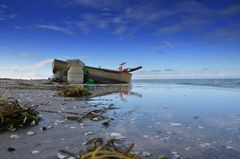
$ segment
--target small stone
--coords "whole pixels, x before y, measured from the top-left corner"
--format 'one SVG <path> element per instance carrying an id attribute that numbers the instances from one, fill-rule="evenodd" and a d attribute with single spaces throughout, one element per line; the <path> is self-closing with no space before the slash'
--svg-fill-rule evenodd
<path id="1" fill-rule="evenodd" d="M 143 135 L 143 138 L 149 138 L 149 136 L 147 135 Z"/>
<path id="2" fill-rule="evenodd" d="M 104 121 L 103 123 L 102 121 L 102 125 L 105 127 L 109 127 L 109 122 L 108 121 Z"/>
<path id="3" fill-rule="evenodd" d="M 93 135 L 93 132 L 88 132 L 83 134 L 87 136 L 88 135 Z"/>
<path id="4" fill-rule="evenodd" d="M 11 152 L 15 151 L 15 148 L 13 147 L 8 147 L 7 151 Z"/>
<path id="5" fill-rule="evenodd" d="M 20 137 L 18 135 L 14 134 L 9 137 L 12 139 L 18 139 Z"/>
<path id="6" fill-rule="evenodd" d="M 180 123 L 171 123 L 170 125 L 173 127 L 181 127 L 183 125 Z"/>
<path id="7" fill-rule="evenodd" d="M 204 127 L 202 126 L 198 126 L 199 129 L 204 129 Z"/>
<path id="8" fill-rule="evenodd" d="M 51 129 L 53 127 L 50 125 L 46 127 L 48 128 L 46 129 Z"/>
<path id="9" fill-rule="evenodd" d="M 37 125 L 36 124 L 36 122 L 34 120 L 31 122 L 31 126 Z"/>
<path id="10" fill-rule="evenodd" d="M 149 157 L 151 154 L 148 152 L 144 152 L 146 151 L 142 152 L 141 156 L 144 157 Z"/>
<path id="11" fill-rule="evenodd" d="M 46 131 L 47 129 L 45 126 L 41 128 L 42 131 Z"/>
<path id="12" fill-rule="evenodd" d="M 30 135 L 35 135 L 35 132 L 31 131 L 29 131 L 28 130 L 27 135 L 32 136 Z"/>
<path id="13" fill-rule="evenodd" d="M 211 143 L 203 143 L 199 144 L 199 146 L 205 148 L 206 147 L 210 147 L 211 145 Z"/>
<path id="14" fill-rule="evenodd" d="M 13 132 L 16 131 L 16 128 L 13 128 L 9 131 Z"/>
<path id="15" fill-rule="evenodd" d="M 175 152 L 170 152 L 174 155 L 178 154 L 178 153 L 174 151 Z"/>
<path id="16" fill-rule="evenodd" d="M 124 139 L 126 138 L 122 135 L 123 134 L 118 133 L 111 133 L 110 136 L 110 138 L 115 139 L 121 139 L 119 140 Z"/>
<path id="17" fill-rule="evenodd" d="M 41 152 L 38 150 L 34 150 L 33 149 L 32 154 L 37 154 Z"/>
<path id="18" fill-rule="evenodd" d="M 73 126 L 69 128 L 73 129 L 77 129 L 76 128 L 75 126 Z"/>
<path id="19" fill-rule="evenodd" d="M 233 147 L 231 146 L 226 146 L 227 149 L 233 149 Z"/>
<path id="20" fill-rule="evenodd" d="M 67 156 L 59 152 L 57 154 L 58 159 L 66 159 Z"/>
<path id="21" fill-rule="evenodd" d="M 94 121 L 98 121 L 100 119 L 96 118 L 91 119 Z"/>
<path id="22" fill-rule="evenodd" d="M 194 116 L 193 119 L 199 119 L 199 116 Z"/>

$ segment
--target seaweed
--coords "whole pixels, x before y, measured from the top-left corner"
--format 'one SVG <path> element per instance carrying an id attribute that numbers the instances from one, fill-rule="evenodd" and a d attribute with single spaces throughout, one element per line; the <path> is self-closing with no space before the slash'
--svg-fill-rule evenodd
<path id="1" fill-rule="evenodd" d="M 12 97 L 4 98 L 2 95 L 0 98 L 0 132 L 3 132 L 9 130 L 15 129 L 17 128 L 29 126 L 34 122 L 37 124 L 40 120 L 40 116 L 39 118 L 38 113 L 36 110 L 37 106 L 25 105 L 20 104 L 17 99 L 15 99 Z"/>
<path id="2" fill-rule="evenodd" d="M 81 87 L 62 87 L 58 93 L 58 95 L 60 95 L 66 97 L 87 97 L 93 94 Z"/>
<path id="3" fill-rule="evenodd" d="M 132 144 L 128 147 L 124 146 L 122 142 L 122 140 L 116 139 L 110 139 L 107 141 L 105 143 L 103 138 L 93 138 L 85 143 L 86 148 L 79 151 L 80 152 L 76 155 L 73 153 L 69 152 L 65 150 L 60 150 L 60 153 L 64 154 L 67 157 L 73 157 L 77 159 L 107 159 L 105 158 L 112 159 L 140 159 L 140 157 L 136 155 L 133 151 L 134 144 Z"/>

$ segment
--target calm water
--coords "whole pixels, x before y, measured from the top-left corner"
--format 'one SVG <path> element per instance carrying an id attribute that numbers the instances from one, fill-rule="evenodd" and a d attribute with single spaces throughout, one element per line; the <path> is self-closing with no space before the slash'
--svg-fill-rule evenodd
<path id="1" fill-rule="evenodd" d="M 114 103 L 116 107 L 121 108 L 108 113 L 116 119 L 110 128 L 106 129 L 106 133 L 117 132 L 125 136 L 127 141 L 135 143 L 137 151 L 145 151 L 151 153 L 150 158 L 155 158 L 160 155 L 164 155 L 170 158 L 227 158 L 240 158 L 240 79 L 228 79 L 222 80 L 218 79 L 212 80 L 207 80 L 143 80 L 133 81 L 132 88 L 128 91 L 116 93 L 109 95 L 95 98 L 96 100 L 103 101 L 107 103 Z"/>

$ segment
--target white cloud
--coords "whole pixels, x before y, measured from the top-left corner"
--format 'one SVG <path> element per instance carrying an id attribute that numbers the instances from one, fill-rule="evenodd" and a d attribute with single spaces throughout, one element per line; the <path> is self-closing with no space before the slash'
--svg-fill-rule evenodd
<path id="1" fill-rule="evenodd" d="M 52 63 L 54 59 L 48 59 L 41 61 L 33 65 L 33 68 L 38 68 L 48 64 Z"/>
<path id="2" fill-rule="evenodd" d="M 23 79 L 45 79 L 51 76 L 52 74 L 52 67 L 48 64 L 51 64 L 53 61 L 53 59 L 45 59 L 47 60 L 40 61 L 32 65 L 26 66 L 18 65 L 20 66 L 14 66 L 4 67 L 0 68 L 0 78 L 6 78 Z"/>
<path id="3" fill-rule="evenodd" d="M 19 55 L 19 56 L 24 57 L 31 57 L 35 54 L 32 53 L 26 52 L 21 52 Z"/>
<path id="4" fill-rule="evenodd" d="M 65 28 L 50 24 L 51 25 L 47 24 L 48 25 L 44 24 L 40 24 L 42 25 L 37 25 L 37 28 L 50 30 L 58 32 L 60 32 L 70 35 L 74 34 L 72 33 L 74 32 L 70 30 L 66 28 Z"/>

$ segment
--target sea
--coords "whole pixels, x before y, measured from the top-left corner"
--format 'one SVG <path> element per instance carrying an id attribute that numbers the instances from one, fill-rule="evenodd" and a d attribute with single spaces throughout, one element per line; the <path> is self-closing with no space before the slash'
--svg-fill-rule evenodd
<path id="1" fill-rule="evenodd" d="M 134 149 L 138 154 L 143 155 L 148 158 L 158 158 L 162 156 L 175 159 L 200 159 L 204 158 L 211 159 L 240 159 L 240 79 L 162 79 L 154 80 L 150 80 L 133 80 L 132 85 L 127 88 L 103 96 L 95 97 L 95 102 L 105 102 L 105 104 L 113 104 L 117 109 L 111 111 L 107 114 L 114 118 L 113 122 L 110 127 L 105 130 L 107 134 L 115 132 L 121 134 L 125 139 L 128 144 L 135 143 Z"/>

